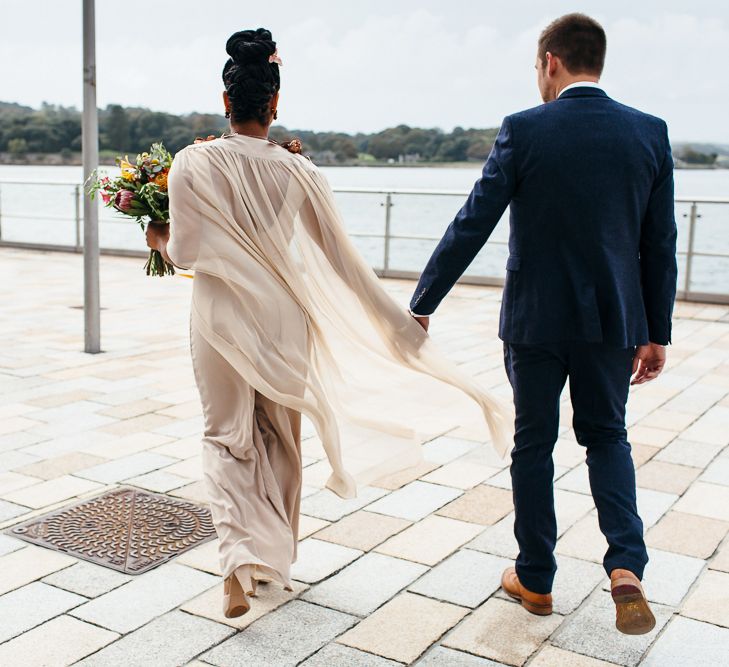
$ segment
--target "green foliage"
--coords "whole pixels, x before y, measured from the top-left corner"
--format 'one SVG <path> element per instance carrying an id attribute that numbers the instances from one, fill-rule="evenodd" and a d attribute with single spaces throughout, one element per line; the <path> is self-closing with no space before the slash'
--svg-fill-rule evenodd
<path id="1" fill-rule="evenodd" d="M 12 138 L 7 143 L 7 150 L 11 153 L 17 155 L 23 154 L 27 152 L 28 148 L 27 141 L 23 138 Z"/>
<path id="2" fill-rule="evenodd" d="M 677 157 L 678 157 L 684 162 L 689 164 L 710 166 L 716 163 L 718 156 L 717 152 L 707 153 L 698 151 L 689 146 L 682 148 Z"/>
<path id="3" fill-rule="evenodd" d="M 155 142 L 162 140 L 174 153 L 192 142 L 196 136 L 219 134 L 227 128 L 227 122 L 223 116 L 196 114 L 180 116 L 137 108 L 125 108 L 118 105 L 110 105 L 105 109 L 99 110 L 99 137 L 101 154 L 139 153 Z M 37 110 L 13 104 L 0 103 L 0 151 L 11 151 L 11 141 L 24 140 L 25 144 L 13 143 L 13 147 L 26 146 L 22 152 L 47 153 L 60 153 L 64 148 L 77 152 L 81 150 L 81 113 L 75 108 L 44 104 Z"/>
<path id="4" fill-rule="evenodd" d="M 318 162 L 349 163 L 407 159 L 411 161 L 482 161 L 486 158 L 497 133 L 497 129 L 464 129 L 459 127 L 448 133 L 436 128 L 417 128 L 401 125 L 371 134 L 291 130 L 275 124 L 271 129 L 271 138 L 282 143 L 295 137 L 301 139 L 305 152 Z M 142 108 L 124 107 L 115 104 L 99 111 L 100 156 L 140 153 L 154 142 L 163 141 L 173 154 L 199 137 L 220 134 L 228 128 L 228 122 L 222 115 L 193 113 L 181 116 Z M 56 153 L 81 150 L 81 114 L 77 109 L 47 104 L 36 110 L 19 105 L 0 102 L 0 150 L 19 154 L 27 152 Z"/>

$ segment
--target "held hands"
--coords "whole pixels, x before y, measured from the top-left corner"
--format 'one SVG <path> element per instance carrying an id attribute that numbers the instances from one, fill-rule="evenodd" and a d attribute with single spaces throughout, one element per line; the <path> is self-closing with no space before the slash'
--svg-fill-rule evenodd
<path id="1" fill-rule="evenodd" d="M 654 379 L 659 375 L 665 366 L 666 358 L 665 346 L 653 343 L 647 345 L 642 345 L 637 347 L 634 355 L 632 371 L 633 377 L 630 385 L 639 385 Z"/>
<path id="2" fill-rule="evenodd" d="M 430 320 L 429 316 L 418 316 L 413 314 L 412 316 L 425 331 L 427 332 L 429 328 L 429 320 Z"/>

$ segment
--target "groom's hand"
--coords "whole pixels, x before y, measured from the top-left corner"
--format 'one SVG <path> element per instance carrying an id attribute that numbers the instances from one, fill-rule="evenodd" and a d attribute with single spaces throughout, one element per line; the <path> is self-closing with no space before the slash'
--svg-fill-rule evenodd
<path id="1" fill-rule="evenodd" d="M 427 332 L 429 328 L 429 316 L 422 316 L 412 315 L 413 317 L 423 329 Z"/>
<path id="2" fill-rule="evenodd" d="M 653 343 L 646 345 L 638 346 L 635 353 L 632 370 L 633 377 L 630 385 L 639 385 L 654 379 L 659 375 L 665 366 L 666 358 L 665 346 Z"/>

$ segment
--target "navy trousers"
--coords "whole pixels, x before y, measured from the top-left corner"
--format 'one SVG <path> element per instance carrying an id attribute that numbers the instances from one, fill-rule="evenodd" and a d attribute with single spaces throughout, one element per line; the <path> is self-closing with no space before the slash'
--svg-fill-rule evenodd
<path id="1" fill-rule="evenodd" d="M 560 397 L 568 377 L 574 416 L 573 425 L 578 442 L 585 447 L 591 491 L 597 509 L 600 528 L 609 543 L 603 566 L 608 574 L 615 568 L 626 568 L 641 578 L 648 558 L 643 537 L 643 524 L 637 513 L 635 475 L 625 424 L 625 407 L 627 401 L 634 348 L 623 349 L 601 344 L 566 342 L 538 345 L 504 343 L 506 371 L 513 389 L 516 413 L 515 444 L 512 454 L 511 472 L 515 510 L 515 534 L 519 547 L 516 569 L 521 582 L 528 590 L 543 594 L 550 593 L 557 565 L 553 554 L 557 537 L 553 490 L 554 467 L 552 454 L 558 436 Z"/>

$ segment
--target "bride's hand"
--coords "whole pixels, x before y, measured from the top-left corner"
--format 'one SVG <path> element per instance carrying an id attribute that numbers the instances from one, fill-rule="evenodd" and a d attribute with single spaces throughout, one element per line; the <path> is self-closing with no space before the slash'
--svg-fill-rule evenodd
<path id="1" fill-rule="evenodd" d="M 196 137 L 194 141 L 194 144 L 198 144 L 214 140 L 217 138 L 213 135 L 209 135 L 204 139 L 200 137 Z"/>
<path id="2" fill-rule="evenodd" d="M 162 246 L 166 245 L 169 238 L 169 224 L 163 223 L 159 223 L 149 222 L 145 232 L 147 246 L 151 249 L 161 251 Z"/>

